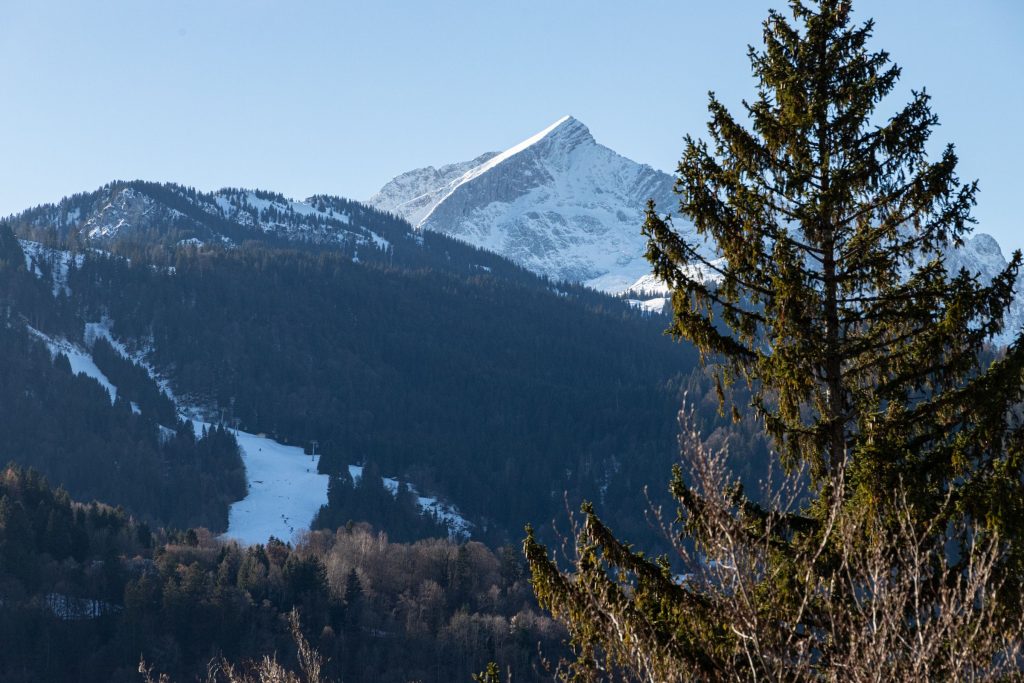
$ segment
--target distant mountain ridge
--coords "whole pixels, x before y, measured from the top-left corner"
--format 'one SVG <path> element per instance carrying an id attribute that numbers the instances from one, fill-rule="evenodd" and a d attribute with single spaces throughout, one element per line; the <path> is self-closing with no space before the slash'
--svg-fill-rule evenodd
<path id="1" fill-rule="evenodd" d="M 402 174 L 382 187 L 367 203 L 406 218 L 417 228 L 440 232 L 505 256 L 531 270 L 557 280 L 580 282 L 603 291 L 620 292 L 651 270 L 643 256 L 646 243 L 640 232 L 647 200 L 653 198 L 661 210 L 672 211 L 676 204 L 671 175 L 626 158 L 596 142 L 585 124 L 568 115 L 528 139 L 500 153 L 487 153 L 469 162 L 418 169 Z"/>
<path id="2" fill-rule="evenodd" d="M 208 242 L 230 246 L 253 240 L 278 245 L 342 250 L 353 258 L 413 266 L 488 270 L 497 269 L 518 278 L 533 274 L 618 294 L 651 313 L 666 310 L 664 286 L 653 282 L 645 256 L 646 240 L 639 232 L 647 199 L 654 199 L 661 213 L 676 212 L 678 201 L 670 175 L 632 161 L 597 143 L 586 126 L 568 115 L 533 136 L 502 152 L 488 152 L 466 162 L 416 169 L 396 177 L 365 203 L 320 194 L 298 201 L 270 191 L 227 188 L 207 193 L 177 184 L 122 180 L 5 218 L 19 236 L 40 240 L 74 240 L 102 248 L 118 241 L 199 246 Z M 1007 265 L 997 240 L 983 232 L 967 238 L 963 247 L 946 253 L 951 273 L 963 267 L 987 282 Z M 1006 317 L 1006 330 L 995 339 L 996 344 L 1009 344 L 1024 325 L 1024 275 Z M 693 241 L 700 241 L 690 223 L 676 215 L 675 227 Z M 454 249 L 465 257 L 450 258 Z"/>
<path id="3" fill-rule="evenodd" d="M 416 228 L 443 233 L 505 256 L 535 272 L 553 278 L 577 282 L 621 296 L 639 308 L 652 312 L 669 311 L 667 290 L 650 275 L 650 265 L 643 257 L 647 242 L 640 232 L 646 200 L 654 199 L 660 213 L 675 213 L 679 207 L 672 176 L 628 159 L 597 143 L 585 125 L 568 115 L 537 134 L 500 153 L 489 152 L 467 162 L 417 169 L 400 175 L 382 187 L 366 203 L 406 218 Z M 947 252 L 947 264 L 952 273 L 964 268 L 988 282 L 1008 264 L 995 238 L 979 232 L 965 241 L 964 247 Z M 1024 276 L 1020 276 L 1015 300 L 1007 313 L 1006 330 L 994 340 L 998 344 L 1009 344 L 1024 325 Z M 676 215 L 675 227 L 695 243 L 701 242 L 690 224 Z"/>
<path id="4" fill-rule="evenodd" d="M 177 184 L 139 181 L 114 181 L 92 192 L 77 194 L 55 203 L 32 208 L 9 219 L 20 233 L 46 231 L 62 240 L 70 236 L 99 245 L 119 240 L 204 243 L 210 241 L 228 244 L 271 238 L 287 242 L 387 249 L 389 242 L 366 226 L 375 222 L 375 211 L 358 203 L 336 197 L 316 196 L 304 201 L 294 201 L 274 192 L 226 188 L 208 194 Z"/>
<path id="5" fill-rule="evenodd" d="M 178 184 L 135 181 L 114 181 L 95 190 L 77 194 L 0 219 L 19 237 L 48 245 L 66 245 L 73 249 L 89 248 L 111 251 L 188 248 L 222 247 L 232 249 L 252 242 L 278 248 L 340 252 L 357 262 L 370 262 L 395 267 L 436 269 L 443 272 L 480 275 L 489 274 L 532 286 L 551 287 L 550 283 L 504 257 L 435 232 L 416 232 L 405 219 L 356 201 L 334 196 L 316 195 L 300 201 L 260 189 L 225 188 L 211 193 Z"/>

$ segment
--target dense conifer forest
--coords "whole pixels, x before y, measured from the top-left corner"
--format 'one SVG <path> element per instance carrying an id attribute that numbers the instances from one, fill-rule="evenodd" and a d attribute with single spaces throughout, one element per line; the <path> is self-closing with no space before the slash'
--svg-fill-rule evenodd
<path id="1" fill-rule="evenodd" d="M 53 490 L 37 472 L 10 466 L 0 474 L 0 680 L 14 682 L 85 680 L 139 681 L 139 659 L 180 681 L 204 678 L 209 660 L 221 655 L 238 662 L 276 652 L 281 663 L 295 667 L 287 614 L 297 607 L 304 635 L 327 662 L 325 673 L 333 679 L 355 682 L 465 681 L 492 660 L 513 671 L 517 681 L 548 680 L 537 650 L 557 660 L 565 631 L 536 609 L 522 556 L 514 546 L 492 550 L 477 542 L 459 544 L 439 538 L 400 545 L 364 524 L 342 526 L 337 532 L 313 532 L 294 547 L 276 540 L 245 548 L 215 541 L 205 531 L 168 534 L 137 522 L 123 511 L 100 504 L 83 505 L 73 501 L 64 490 Z"/>
<path id="2" fill-rule="evenodd" d="M 707 136 L 685 135 L 670 198 L 668 176 L 605 149 L 570 115 L 504 152 L 401 174 L 366 201 L 417 222 L 334 195 L 296 200 L 271 191 L 230 187 L 211 192 L 173 183 L 123 179 L 0 219 L 0 682 L 421 683 L 784 681 L 1024 681 L 1024 346 L 1021 250 L 1005 261 L 994 238 L 972 232 L 980 182 L 961 178 L 955 145 L 935 146 L 936 116 L 927 90 L 902 88 L 902 69 L 874 44 L 874 21 L 853 12 L 851 0 L 788 0 L 786 11 L 768 10 L 757 46 L 746 47 L 756 90 L 735 111 L 709 91 Z M 460 235 L 538 269 L 621 291 L 615 296 L 543 276 L 449 235 Z M 250 70 L 235 68 L 205 105 L 222 107 Z M 212 54 L 182 26 L 174 40 L 197 49 L 207 73 Z M 147 92 L 167 76 L 140 58 Z M 42 67 L 27 80 L 36 90 L 51 78 Z M 221 159 L 235 161 L 231 145 L 210 146 Z M 181 76 L 194 65 L 169 59 Z M 330 144 L 313 150 L 333 162 Z M 255 129 L 231 131 L 247 143 Z"/>
<path id="3" fill-rule="evenodd" d="M 56 334 L 69 329 L 82 336 L 82 327 L 64 299 L 52 297 L 46 285 L 25 274 L 17 244 L 8 238 L 4 243 L 8 257 L 0 256 L 0 286 L 3 290 L 4 320 L 0 327 L 0 457 L 38 469 L 62 484 L 77 498 L 123 506 L 150 523 L 181 528 L 201 526 L 220 531 L 226 528 L 229 503 L 243 498 L 247 489 L 235 438 L 227 431 L 218 427 L 197 436 L 190 422 L 179 419 L 173 405 L 141 368 L 114 351 L 103 338 L 92 345 L 94 362 L 119 388 L 113 405 L 106 390 L 91 378 L 74 374 L 66 355 L 49 351 L 29 323 Z"/>
<path id="4" fill-rule="evenodd" d="M 473 538 L 501 544 L 517 537 L 526 519 L 543 526 L 564 514 L 566 500 L 598 499 L 615 510 L 620 524 L 647 539 L 658 539 L 634 494 L 672 465 L 677 414 L 683 392 L 699 403 L 712 391 L 691 350 L 662 336 L 664 319 L 632 310 L 623 301 L 572 285 L 549 283 L 495 256 L 438 235 L 411 236 L 408 223 L 328 197 L 341 211 L 360 212 L 376 234 L 384 234 L 397 246 L 356 259 L 343 246 L 250 241 L 231 247 L 170 243 L 146 232 L 109 244 L 109 250 L 75 247 L 75 240 L 38 227 L 42 216 L 63 215 L 100 200 L 84 196 L 22 214 L 6 225 L 75 255 L 52 257 L 43 274 L 27 272 L 17 239 L 6 238 L 9 326 L 29 325 L 55 336 L 90 344 L 94 359 L 126 400 L 112 409 L 126 415 L 132 402 L 142 410 L 134 420 L 156 449 L 173 447 L 159 442 L 157 423 L 176 431 L 174 407 L 142 368 L 125 359 L 102 338 L 84 340 L 85 323 L 103 321 L 115 337 L 167 379 L 181 403 L 204 411 L 209 418 L 307 448 L 318 441 L 321 471 L 331 476 L 331 495 L 316 524 L 330 529 L 350 521 L 369 521 L 403 540 L 444 533 L 444 529 L 398 500 L 345 484 L 348 465 L 366 465 L 452 503 L 474 524 Z M 217 513 L 184 523 L 181 511 L 152 515 L 159 523 L 224 530 L 227 504 L 245 493 L 233 471 L 213 460 L 203 476 L 222 479 L 189 488 Z M 83 498 L 123 503 L 135 514 L 151 513 L 129 498 L 82 484 L 54 463 L 28 452 L 38 420 L 20 420 L 22 439 L 2 455 L 36 467 Z M 167 199 L 182 222 L 189 191 L 177 186 L 131 185 Z M 758 459 L 745 460 L 751 483 L 760 475 Z M 713 401 L 702 411 L 710 426 L 719 422 Z M 197 507 L 189 494 L 176 499 L 183 510 Z M 55 286 L 63 257 L 68 264 L 62 286 Z M 172 490 L 177 479 L 154 471 Z M 36 364 L 45 363 L 45 350 L 35 350 Z M 109 411 L 98 397 L 92 410 Z"/>
<path id="5" fill-rule="evenodd" d="M 292 664 L 287 614 L 297 606 L 305 637 L 328 660 L 328 675 L 348 681 L 465 680 L 494 660 L 524 681 L 550 679 L 541 660 L 563 656 L 565 630 L 537 610 L 517 545 L 524 521 L 544 527 L 586 496 L 614 510 L 619 527 L 655 543 L 661 540 L 636 492 L 668 471 L 674 458 L 675 416 L 684 393 L 699 406 L 712 438 L 764 450 L 751 427 L 726 427 L 694 352 L 662 336 L 665 320 L 632 310 L 622 301 L 574 286 L 547 282 L 497 257 L 437 235 L 410 236 L 407 223 L 368 210 L 365 218 L 399 247 L 357 258 L 344 246 L 252 240 L 229 246 L 174 242 L 186 231 L 146 233 L 96 249 L 33 224 L 42 209 L 0 225 L 0 457 L 20 464 L 7 471 L 0 529 L 0 633 L 13 647 L 0 665 L 0 678 L 26 681 L 70 676 L 84 680 L 137 680 L 138 657 L 177 680 L 192 680 L 215 656 L 238 662 L 274 651 Z M 228 506 L 245 495 L 244 475 L 232 431 L 217 426 L 199 437 L 178 411 L 183 405 L 226 424 L 306 447 L 317 440 L 321 470 L 330 476 L 327 499 L 304 541 L 242 548 L 213 539 L 226 528 Z M 472 540 L 450 540 L 447 526 L 420 511 L 407 484 L 456 504 L 472 524 Z M 66 357 L 49 349 L 45 340 L 65 340 L 86 352 L 118 392 L 115 400 L 92 378 L 75 375 Z M 47 528 L 66 520 L 70 542 L 51 541 Z M 25 465 L 32 466 L 63 488 L 55 494 Z M 101 324 L 118 343 L 88 332 L 87 323 Z M 382 486 L 381 475 L 402 478 L 396 493 Z M 752 483 L 760 475 L 756 459 L 744 459 Z M 169 383 L 174 400 L 154 381 L 154 372 Z M 362 465 L 364 476 L 353 481 L 348 465 Z M 15 240 L 11 227 L 42 242 Z M 179 198 L 187 189 L 154 187 Z"/>

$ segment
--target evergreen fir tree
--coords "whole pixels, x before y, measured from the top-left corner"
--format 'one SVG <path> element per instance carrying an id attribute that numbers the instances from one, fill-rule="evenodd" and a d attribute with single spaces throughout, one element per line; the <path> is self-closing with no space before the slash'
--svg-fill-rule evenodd
<path id="1" fill-rule="evenodd" d="M 792 6 L 801 31 L 773 12 L 765 24 L 765 51 L 749 55 L 760 87 L 756 101 L 746 106 L 753 130 L 744 129 L 712 95 L 710 130 L 714 148 L 688 137 L 677 184 L 681 212 L 714 242 L 723 260 L 713 262 L 684 240 L 651 208 L 644 228 L 655 273 L 673 288 L 673 334 L 696 344 L 705 359 L 716 363 L 720 384 L 741 377 L 756 390 L 752 403 L 788 464 L 808 463 L 816 483 L 833 490 L 842 481 L 858 503 L 870 503 L 902 481 L 929 515 L 951 486 L 962 509 L 1003 529 L 1020 528 L 1021 510 L 992 508 L 1001 497 L 1021 500 L 1019 459 L 1006 453 L 1016 431 L 1007 421 L 1008 410 L 1020 399 L 1024 345 L 1016 343 L 1004 358 L 984 368 L 981 364 L 984 343 L 1001 331 L 1021 258 L 1019 252 L 992 283 L 980 283 L 973 273 L 948 271 L 943 260 L 946 249 L 959 246 L 970 225 L 977 183 L 962 184 L 956 174 L 957 158 L 950 144 L 936 162 L 927 161 L 925 147 L 936 121 L 923 90 L 891 119 L 876 126 L 875 107 L 894 87 L 901 72 L 883 52 L 872 53 L 865 47 L 873 25 L 850 26 L 850 2 L 823 1 L 817 9 L 796 1 Z M 696 274 L 694 263 L 721 278 L 715 285 Z"/>
<path id="2" fill-rule="evenodd" d="M 949 567 L 941 544 L 953 528 L 963 548 L 988 530 L 1007 544 L 992 585 L 1000 587 L 1002 604 L 1013 612 L 1024 559 L 1020 542 L 1024 529 L 1024 435 L 1016 408 L 1024 392 L 1024 340 L 1020 337 L 994 361 L 986 344 L 1001 331 L 1021 260 L 1019 251 L 991 283 L 947 268 L 944 255 L 970 232 L 977 183 L 961 183 L 952 145 L 930 162 L 925 149 L 936 119 L 923 89 L 889 120 L 881 120 L 875 110 L 896 85 L 900 72 L 885 53 L 867 49 L 874 23 L 853 24 L 849 0 L 790 1 L 792 20 L 773 10 L 764 24 L 764 50 L 748 54 L 759 86 L 755 101 L 743 104 L 752 126 L 746 129 L 710 94 L 710 143 L 687 137 L 676 184 L 681 212 L 710 243 L 716 255 L 687 241 L 650 204 L 644 229 L 653 270 L 673 291 L 672 335 L 693 342 L 715 374 L 723 407 L 729 384 L 740 380 L 750 391 L 752 405 L 789 471 L 808 468 L 811 502 L 796 515 L 757 504 L 738 489 L 731 492 L 740 534 L 755 539 L 771 530 L 769 549 L 752 571 L 759 575 L 753 610 L 765 631 L 788 631 L 792 654 L 827 630 L 827 605 L 817 604 L 849 554 L 878 548 L 897 566 L 906 541 L 940 549 L 928 557 L 934 582 L 920 588 L 927 602 L 971 571 L 966 559 Z M 711 597 L 673 581 L 667 562 L 652 562 L 620 540 L 586 507 L 575 574 L 563 575 L 530 533 L 525 546 L 541 602 L 569 623 L 580 655 L 578 670 L 599 679 L 605 657 L 635 673 L 684 671 L 693 678 L 718 679 L 727 661 L 751 649 L 712 607 L 728 586 L 710 586 Z M 695 542 L 711 542 L 693 529 L 710 529 L 701 518 L 711 506 L 677 474 L 671 488 Z M 868 535 L 838 538 L 837 527 L 852 528 L 856 518 L 879 520 Z M 749 661 L 751 673 L 765 676 L 778 662 Z M 839 597 L 850 611 L 863 595 L 855 589 Z M 828 669 L 830 657 L 820 650 L 810 668 Z M 782 624 L 782 615 L 800 614 L 800 620 Z M 809 595 L 808 604 L 786 609 Z"/>

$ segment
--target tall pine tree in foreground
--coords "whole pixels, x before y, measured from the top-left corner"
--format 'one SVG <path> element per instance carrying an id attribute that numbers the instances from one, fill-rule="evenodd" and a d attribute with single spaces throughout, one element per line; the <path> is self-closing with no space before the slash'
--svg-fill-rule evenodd
<path id="1" fill-rule="evenodd" d="M 670 487 L 681 506 L 673 539 L 690 575 L 673 578 L 666 561 L 652 562 L 613 536 L 588 506 L 577 534 L 574 572 L 564 574 L 530 534 L 525 545 L 539 599 L 569 625 L 579 656 L 570 673 L 601 680 L 617 668 L 645 680 L 740 679 L 856 679 L 882 670 L 906 679 L 993 676 L 1020 641 L 1020 584 L 1024 562 L 1024 442 L 1020 406 L 1024 384 L 1024 339 L 995 355 L 985 346 L 1002 328 L 1021 260 L 1020 252 L 991 283 L 947 268 L 943 256 L 969 233 L 977 183 L 960 183 L 952 145 L 933 161 L 925 153 L 936 120 L 923 90 L 887 121 L 875 112 L 901 75 L 886 53 L 867 49 L 873 23 L 854 24 L 849 1 L 792 2 L 789 17 L 772 11 L 764 24 L 764 48 L 749 53 L 759 92 L 746 108 L 748 129 L 711 94 L 710 144 L 687 137 L 676 186 L 681 212 L 714 247 L 719 258 L 708 259 L 650 206 L 644 228 L 653 272 L 673 290 L 672 334 L 695 344 L 716 376 L 724 405 L 730 383 L 744 383 L 790 477 L 755 503 L 727 472 L 724 454 L 706 448 L 684 419 L 684 465 Z"/>

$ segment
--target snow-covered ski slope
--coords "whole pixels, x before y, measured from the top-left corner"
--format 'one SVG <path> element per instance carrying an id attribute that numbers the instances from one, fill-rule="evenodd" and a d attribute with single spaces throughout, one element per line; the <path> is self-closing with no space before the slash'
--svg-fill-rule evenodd
<path id="1" fill-rule="evenodd" d="M 271 537 L 291 543 L 309 529 L 321 506 L 327 503 L 328 476 L 318 472 L 319 455 L 307 455 L 301 447 L 284 445 L 266 436 L 232 429 L 238 443 L 247 478 L 248 492 L 245 498 L 232 504 L 229 510 L 228 528 L 221 537 L 249 545 L 266 543 Z M 213 425 L 201 419 L 201 409 L 181 404 L 170 390 L 167 380 L 159 376 L 141 353 L 132 353 L 127 345 L 113 336 L 109 319 L 85 324 L 85 338 L 89 343 L 99 337 L 105 337 L 120 354 L 142 366 L 175 403 L 182 418 L 190 419 L 197 436 Z M 61 338 L 54 338 L 30 327 L 31 333 L 47 346 L 53 356 L 63 352 L 69 359 L 72 372 L 90 377 L 106 390 L 112 403 L 116 400 L 117 388 L 96 365 L 88 348 Z M 419 507 L 448 525 L 454 538 L 469 538 L 471 525 L 455 508 L 434 498 L 416 493 Z M 398 480 L 384 477 L 383 482 L 393 494 L 398 488 Z M 355 479 L 362 475 L 362 467 L 352 465 L 349 469 Z M 162 426 L 169 434 L 174 431 Z"/>
<path id="2" fill-rule="evenodd" d="M 319 474 L 317 469 L 319 456 L 306 455 L 301 447 L 283 445 L 269 438 L 241 431 L 234 432 L 240 448 L 248 482 L 248 493 L 245 498 L 232 504 L 229 513 L 228 529 L 223 536 L 247 544 L 265 543 L 272 537 L 288 542 L 295 540 L 301 532 L 308 530 L 321 505 L 326 504 L 328 476 Z M 209 423 L 193 420 L 197 436 L 210 427 Z"/>
<path id="3" fill-rule="evenodd" d="M 228 529 L 222 536 L 246 544 L 266 543 L 271 536 L 284 541 L 294 541 L 301 532 L 308 530 L 321 505 L 326 504 L 328 476 L 317 473 L 318 457 L 305 455 L 302 448 L 284 445 L 268 438 L 240 431 L 233 431 L 239 444 L 248 484 L 248 493 L 245 498 L 232 504 L 229 513 Z M 67 340 L 51 337 L 31 328 L 31 332 L 48 347 L 53 357 L 62 352 L 69 358 L 72 372 L 92 378 L 106 390 L 112 403 L 117 397 L 117 388 L 96 365 L 88 349 Z M 87 323 L 87 338 L 101 335 L 111 340 L 116 350 L 135 361 L 140 360 L 127 353 L 125 345 L 114 340 L 109 331 L 109 323 Z M 209 423 L 192 419 L 197 436 L 210 427 Z M 162 387 L 165 383 L 155 376 L 149 364 L 142 364 Z M 183 416 L 196 412 L 178 404 Z"/>
<path id="4" fill-rule="evenodd" d="M 55 357 L 62 352 L 68 358 L 72 372 L 76 375 L 83 374 L 97 381 L 107 392 L 113 405 L 116 400 L 117 390 L 107 377 L 96 365 L 90 352 L 82 347 L 67 340 L 58 338 L 53 338 L 29 326 L 29 331 L 46 345 L 50 351 L 51 356 Z"/>

